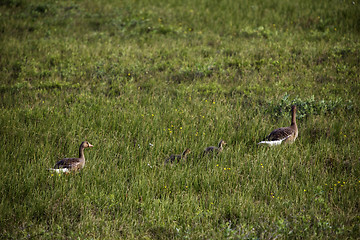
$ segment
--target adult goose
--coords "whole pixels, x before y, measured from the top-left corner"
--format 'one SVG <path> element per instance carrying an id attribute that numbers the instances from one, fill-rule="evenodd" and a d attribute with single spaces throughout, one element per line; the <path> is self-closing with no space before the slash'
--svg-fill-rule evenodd
<path id="1" fill-rule="evenodd" d="M 79 148 L 79 157 L 77 158 L 66 158 L 62 159 L 55 164 L 54 168 L 50 169 L 59 173 L 61 172 L 65 172 L 66 173 L 72 171 L 76 171 L 82 169 L 85 165 L 84 149 L 90 147 L 94 147 L 89 142 L 85 141 L 83 142 L 82 142 Z"/>
<path id="2" fill-rule="evenodd" d="M 185 149 L 183 153 L 181 155 L 177 155 L 173 154 L 168 158 L 165 160 L 165 164 L 170 163 L 168 162 L 173 163 L 176 159 L 178 163 L 181 159 L 184 159 L 185 160 L 187 156 L 191 151 L 188 147 L 187 149 Z"/>
<path id="3" fill-rule="evenodd" d="M 290 127 L 284 127 L 273 130 L 265 139 L 265 140 L 258 143 L 258 144 L 262 144 L 272 146 L 281 144 L 282 142 L 287 143 L 293 143 L 297 137 L 298 135 L 298 128 L 296 122 L 296 107 L 297 106 L 293 105 L 291 111 L 292 116 L 291 123 Z"/>
<path id="4" fill-rule="evenodd" d="M 218 147 L 212 146 L 205 148 L 203 154 L 204 155 L 208 153 L 215 152 L 219 153 L 223 151 L 223 145 L 224 147 L 227 143 L 223 140 L 220 140 L 219 145 L 218 143 Z"/>

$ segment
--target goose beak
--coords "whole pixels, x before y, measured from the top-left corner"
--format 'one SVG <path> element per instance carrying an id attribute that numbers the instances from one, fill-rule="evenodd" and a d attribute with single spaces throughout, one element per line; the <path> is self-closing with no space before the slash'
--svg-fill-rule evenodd
<path id="1" fill-rule="evenodd" d="M 93 147 L 93 145 L 89 143 L 89 147 Z"/>

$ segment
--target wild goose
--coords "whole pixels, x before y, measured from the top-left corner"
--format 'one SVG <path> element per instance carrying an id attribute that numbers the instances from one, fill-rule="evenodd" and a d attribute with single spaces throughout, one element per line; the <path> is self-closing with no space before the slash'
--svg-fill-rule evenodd
<path id="1" fill-rule="evenodd" d="M 173 163 L 176 159 L 178 163 L 181 159 L 184 159 L 185 160 L 187 156 L 191 151 L 188 147 L 187 149 L 185 149 L 183 153 L 181 155 L 177 155 L 173 154 L 168 158 L 165 160 L 165 164 L 170 163 L 168 162 Z"/>
<path id="2" fill-rule="evenodd" d="M 223 140 L 220 140 L 219 145 L 218 143 L 218 147 L 212 146 L 205 148 L 203 154 L 204 155 L 211 152 L 215 152 L 219 153 L 222 152 L 223 148 L 223 145 L 224 147 L 227 143 Z"/>
<path id="3" fill-rule="evenodd" d="M 291 110 L 292 116 L 291 124 L 290 127 L 284 127 L 273 130 L 265 139 L 265 140 L 258 143 L 259 144 L 263 144 L 271 146 L 278 145 L 282 143 L 282 142 L 287 143 L 293 143 L 297 137 L 298 135 L 298 130 L 296 122 L 296 107 L 297 106 L 293 105 Z"/>
<path id="4" fill-rule="evenodd" d="M 54 168 L 50 169 L 51 170 L 59 173 L 62 172 L 67 173 L 71 171 L 75 171 L 79 170 L 83 168 L 85 164 L 84 149 L 90 147 L 94 147 L 89 142 L 85 141 L 83 142 L 82 142 L 79 148 L 79 158 L 66 158 L 62 159 L 55 164 Z"/>

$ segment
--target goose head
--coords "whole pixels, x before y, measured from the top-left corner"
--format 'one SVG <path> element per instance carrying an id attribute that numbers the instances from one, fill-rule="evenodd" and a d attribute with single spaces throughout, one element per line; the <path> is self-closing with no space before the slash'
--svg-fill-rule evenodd
<path id="1" fill-rule="evenodd" d="M 92 147 L 94 146 L 87 141 L 85 141 L 81 143 L 81 147 L 84 148 Z"/>
<path id="2" fill-rule="evenodd" d="M 183 153 L 184 157 L 185 156 L 191 152 L 191 151 L 188 147 Z"/>
<path id="3" fill-rule="evenodd" d="M 227 143 L 223 140 L 221 140 L 218 145 L 218 147 L 221 147 L 226 145 Z"/>

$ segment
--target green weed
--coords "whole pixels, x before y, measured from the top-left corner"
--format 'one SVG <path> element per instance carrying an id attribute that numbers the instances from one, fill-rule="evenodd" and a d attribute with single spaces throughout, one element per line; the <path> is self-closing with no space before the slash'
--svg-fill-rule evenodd
<path id="1" fill-rule="evenodd" d="M 40 239 L 276 239 L 356 239 L 359 235 L 359 207 L 358 203 L 360 172 L 358 143 L 359 133 L 359 2 L 351 1 L 198 1 L 35 1 L 8 0 L 0 2 L 0 153 L 2 175 L 0 183 L 0 238 L 9 239 L 35 238 Z M 299 137 L 294 144 L 268 148 L 256 144 L 275 128 L 290 125 L 290 108 L 294 103 L 298 108 Z M 95 148 L 85 150 L 86 166 L 81 172 L 67 175 L 56 174 L 48 171 L 60 158 L 77 156 L 80 143 L 85 140 L 91 142 Z M 164 160 L 172 154 L 179 154 L 187 148 L 192 149 L 186 160 L 178 164 L 164 165 Z M 221 138 L 228 143 L 221 154 L 202 157 L 204 148 L 217 145 Z"/>

